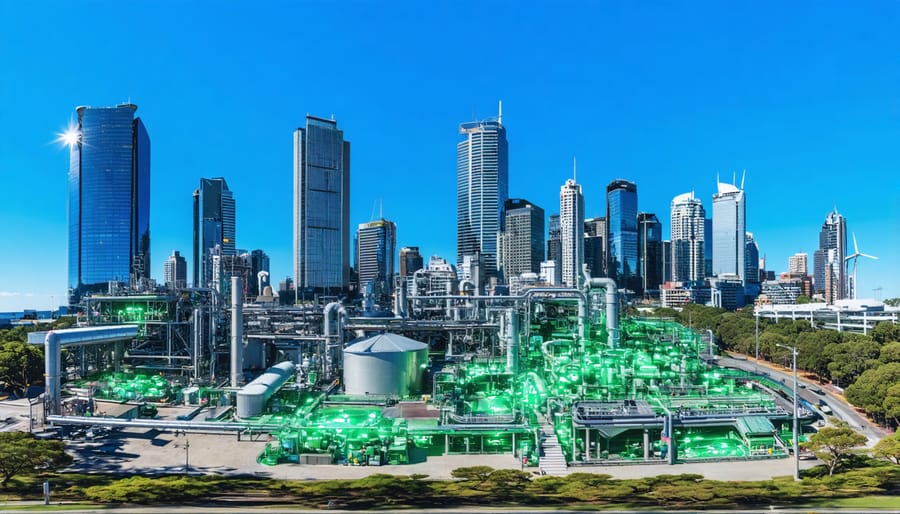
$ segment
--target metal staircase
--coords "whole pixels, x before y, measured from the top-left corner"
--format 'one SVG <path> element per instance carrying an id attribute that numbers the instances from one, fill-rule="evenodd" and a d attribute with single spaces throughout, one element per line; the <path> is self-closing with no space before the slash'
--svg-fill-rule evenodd
<path id="1" fill-rule="evenodd" d="M 567 467 L 566 460 L 555 432 L 552 426 L 545 420 L 541 427 L 541 456 L 539 462 L 539 468 L 542 474 L 547 475 L 562 476 L 567 474 Z"/>

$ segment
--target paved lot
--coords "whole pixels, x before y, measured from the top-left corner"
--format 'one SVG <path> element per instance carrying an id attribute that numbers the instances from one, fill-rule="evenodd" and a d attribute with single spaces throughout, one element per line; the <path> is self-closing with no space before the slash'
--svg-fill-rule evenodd
<path id="1" fill-rule="evenodd" d="M 192 471 L 227 474 L 252 474 L 282 479 L 322 479 L 363 477 L 373 473 L 403 474 L 424 474 L 434 478 L 450 478 L 451 470 L 466 466 L 485 465 L 497 468 L 517 469 L 520 463 L 510 455 L 455 455 L 440 457 L 429 457 L 426 462 L 412 465 L 371 467 L 332 465 L 319 466 L 288 464 L 269 466 L 258 464 L 255 460 L 265 447 L 265 441 L 237 440 L 235 435 L 201 434 L 191 433 L 186 436 L 157 430 L 132 429 L 119 432 L 99 441 L 82 441 L 70 443 L 70 449 L 79 457 L 71 470 L 135 473 L 183 472 L 187 455 Z M 667 465 L 590 466 L 569 468 L 569 472 L 585 472 L 606 473 L 618 478 L 633 478 L 669 474 L 696 473 L 711 479 L 730 480 L 753 480 L 792 475 L 794 461 L 789 459 L 773 460 Z M 801 461 L 801 468 L 811 467 L 815 461 Z M 185 450 L 186 441 L 190 446 Z"/>

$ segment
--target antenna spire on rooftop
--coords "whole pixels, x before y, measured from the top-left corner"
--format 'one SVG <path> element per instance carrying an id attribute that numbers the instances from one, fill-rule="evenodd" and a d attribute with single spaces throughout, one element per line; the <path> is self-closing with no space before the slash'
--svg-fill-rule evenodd
<path id="1" fill-rule="evenodd" d="M 502 126 L 502 100 L 498 100 L 498 124 L 499 122 Z"/>

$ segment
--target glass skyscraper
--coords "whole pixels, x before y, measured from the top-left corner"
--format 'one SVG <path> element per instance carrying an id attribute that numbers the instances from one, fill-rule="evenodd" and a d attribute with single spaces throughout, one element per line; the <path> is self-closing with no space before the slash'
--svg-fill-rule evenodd
<path id="1" fill-rule="evenodd" d="M 498 261 L 499 271 L 504 281 L 508 283 L 509 279 L 528 272 L 539 273 L 541 260 L 543 260 L 545 239 L 544 232 L 545 221 L 543 209 L 527 200 L 515 198 L 507 200 L 504 207 L 505 229 L 498 234 Z"/>
<path id="2" fill-rule="evenodd" d="M 592 277 L 602 277 L 606 276 L 605 264 L 606 264 L 605 253 L 606 255 L 605 240 L 607 233 L 605 217 L 594 218 L 586 219 L 584 225 L 585 232 L 584 239 L 584 261 L 587 266 Z"/>
<path id="3" fill-rule="evenodd" d="M 388 299 L 393 289 L 394 275 L 394 260 L 396 244 L 396 225 L 391 221 L 380 219 L 374 221 L 363 223 L 358 226 L 357 239 L 357 254 L 356 265 L 360 291 L 365 292 L 369 286 L 372 293 L 378 301 L 383 302 Z"/>
<path id="4" fill-rule="evenodd" d="M 731 275 L 739 276 L 744 282 L 745 276 L 746 204 L 744 191 L 733 185 L 719 182 L 717 193 L 713 195 L 712 237 L 713 251 L 713 267 L 712 271 L 714 276 Z"/>
<path id="5" fill-rule="evenodd" d="M 123 104 L 115 107 L 78 107 L 76 131 L 70 142 L 69 191 L 69 249 L 68 288 L 70 305 L 76 305 L 85 293 L 107 292 L 110 282 L 121 282 L 137 289 L 150 278 L 150 241 L 149 218 L 150 196 L 150 139 L 141 119 L 135 117 L 136 104 Z"/>
<path id="6" fill-rule="evenodd" d="M 508 154 L 506 132 L 501 116 L 463 123 L 459 127 L 459 132 L 465 138 L 457 144 L 457 265 L 461 266 L 465 256 L 480 253 L 485 263 L 485 276 L 488 280 L 497 277 L 497 234 L 502 228 L 502 209 L 508 197 Z"/>
<path id="7" fill-rule="evenodd" d="M 662 225 L 655 214 L 642 212 L 638 216 L 638 226 L 639 236 L 638 241 L 639 265 L 638 274 L 641 278 L 641 287 L 643 294 L 651 296 L 658 296 L 660 286 L 663 282 L 662 269 Z"/>
<path id="8" fill-rule="evenodd" d="M 236 207 L 232 192 L 230 191 L 224 178 L 201 179 L 199 188 L 193 192 L 194 223 L 193 232 L 193 279 L 194 287 L 211 287 L 213 279 L 213 256 L 232 256 L 236 255 L 235 241 Z"/>
<path id="9" fill-rule="evenodd" d="M 636 184 L 627 180 L 617 179 L 609 184 L 606 189 L 607 203 L 607 243 L 608 275 L 616 281 L 619 288 L 637 291 L 640 287 L 640 280 L 638 274 L 638 250 L 637 207 L 638 201 Z"/>
<path id="10" fill-rule="evenodd" d="M 845 219 L 835 208 L 832 212 L 828 213 L 819 233 L 819 258 L 814 260 L 814 278 L 816 290 L 824 293 L 826 302 L 830 304 L 837 300 L 849 297 L 849 281 L 847 280 L 846 265 L 847 244 Z"/>
<path id="11" fill-rule="evenodd" d="M 315 294 L 337 295 L 349 289 L 350 265 L 350 231 L 349 226 L 350 192 L 350 143 L 344 140 L 343 131 L 338 129 L 336 121 L 307 115 L 305 128 L 298 128 L 294 133 L 294 205 L 293 228 L 294 276 L 297 299 L 313 299 Z"/>

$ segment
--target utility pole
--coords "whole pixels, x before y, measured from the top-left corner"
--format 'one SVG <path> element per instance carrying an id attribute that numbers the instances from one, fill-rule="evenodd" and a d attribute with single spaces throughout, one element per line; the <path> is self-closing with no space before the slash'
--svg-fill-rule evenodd
<path id="1" fill-rule="evenodd" d="M 776 343 L 776 346 L 791 350 L 792 356 L 793 382 L 793 434 L 792 441 L 795 465 L 794 468 L 794 481 L 800 481 L 799 472 L 799 452 L 798 413 L 798 405 L 797 386 L 798 382 L 797 375 L 797 366 L 796 361 L 798 352 L 796 348 L 789 346 Z"/>

